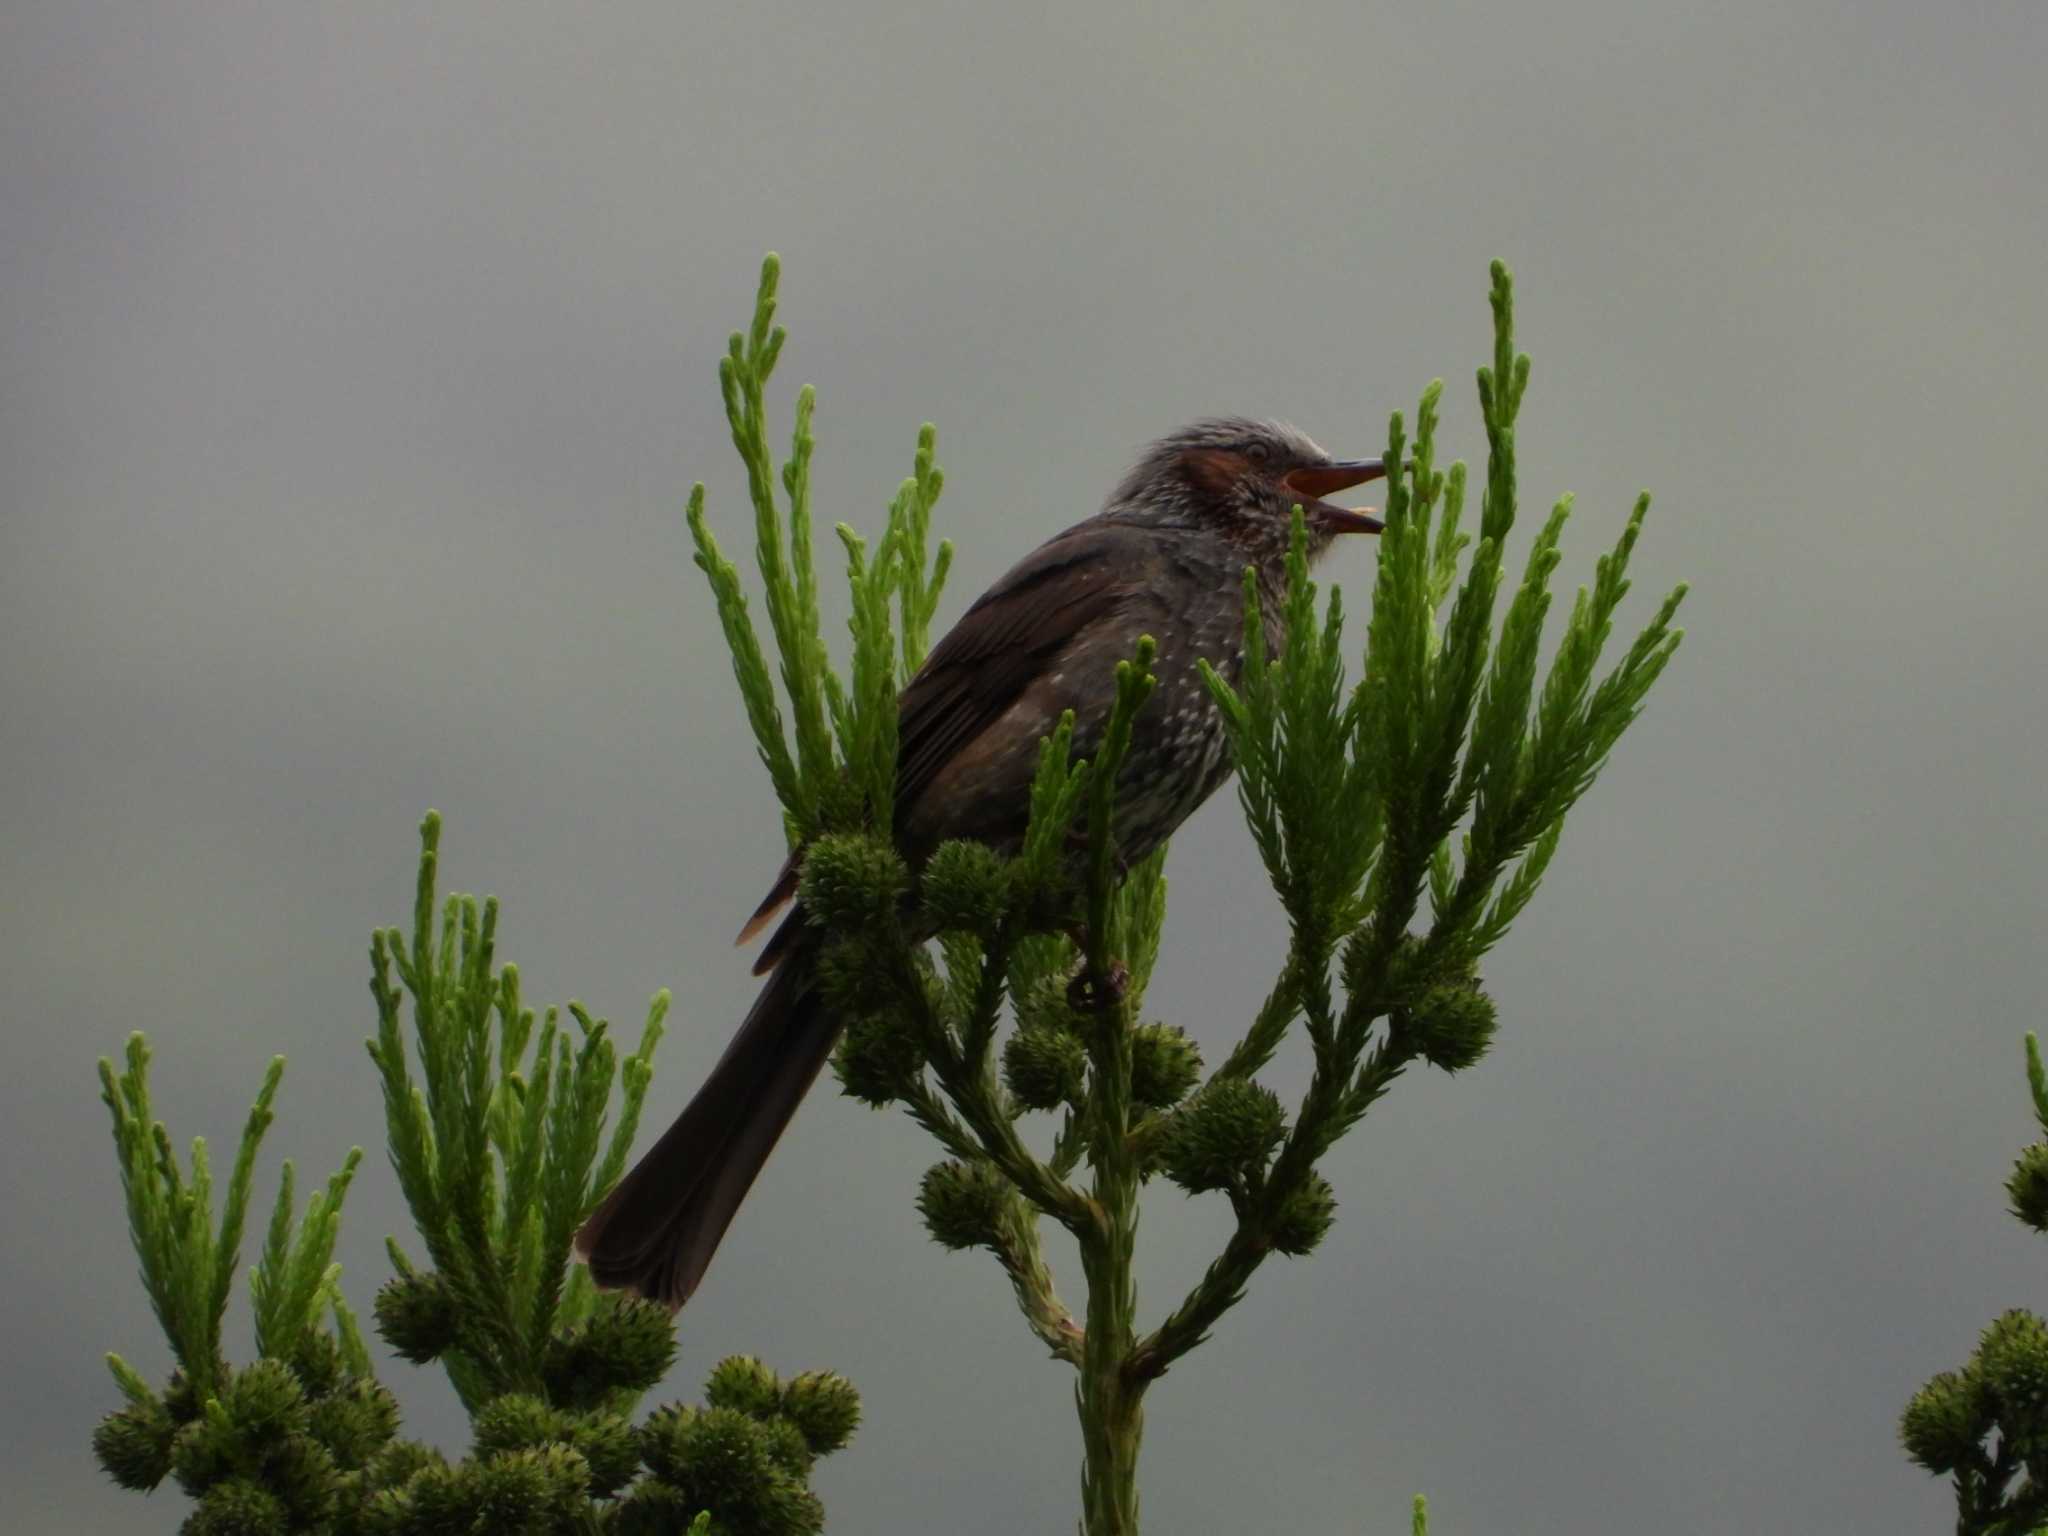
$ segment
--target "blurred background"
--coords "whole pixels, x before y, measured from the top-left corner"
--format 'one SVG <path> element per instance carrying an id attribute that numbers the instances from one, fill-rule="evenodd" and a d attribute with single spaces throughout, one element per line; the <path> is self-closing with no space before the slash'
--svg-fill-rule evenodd
<path id="1" fill-rule="evenodd" d="M 1488 966 L 1504 1028 L 1478 1070 L 1408 1078 L 1329 1159 L 1340 1223 L 1313 1260 L 1268 1265 L 1242 1306 L 1152 1394 L 1142 1480 L 1150 1528 L 1392 1533 L 1421 1489 L 1442 1532 L 1946 1530 L 1950 1495 L 1896 1449 L 1898 1410 L 2002 1308 L 2048 1302 L 2040 1243 L 2006 1215 L 2000 1181 L 2032 1127 L 2019 1037 L 2043 1018 L 2043 516 L 2048 13 L 2035 4 L 1809 4 L 804 6 L 15 5 L 0 15 L 0 893 L 11 1065 L 1 1081 L 11 1519 L 41 1532 L 166 1531 L 185 1502 L 116 1492 L 88 1456 L 111 1347 L 160 1378 L 168 1359 L 135 1276 L 92 1060 L 146 1028 L 172 1133 L 230 1146 L 270 1054 L 290 1060 L 257 1197 L 289 1155 L 309 1181 L 368 1144 L 342 1240 L 348 1293 L 365 1312 L 406 1218 L 382 1151 L 365 954 L 369 929 L 407 917 L 420 813 L 444 812 L 444 885 L 502 898 L 501 942 L 535 1000 L 580 998 L 633 1038 L 654 989 L 677 990 L 647 1128 L 663 1125 L 718 1053 L 754 987 L 729 938 L 778 863 L 781 835 L 679 513 L 694 478 L 734 552 L 752 542 L 714 374 L 768 248 L 785 258 L 780 432 L 799 381 L 819 386 L 818 512 L 873 531 L 928 418 L 950 478 L 937 522 L 961 546 L 941 625 L 1026 548 L 1092 510 L 1145 440 L 1206 412 L 1286 416 L 1336 451 L 1370 453 L 1431 377 L 1447 378 L 1445 450 L 1484 457 L 1471 378 L 1488 349 L 1487 260 L 1511 263 L 1534 377 L 1522 419 L 1523 542 L 1557 493 L 1578 493 L 1561 583 L 1587 579 L 1641 485 L 1657 492 L 1623 626 L 1684 578 L 1690 639 L 1568 834 L 1541 896 Z M 846 1371 L 866 1395 L 866 1427 L 818 1477 L 835 1532 L 1067 1528 L 1079 1485 L 1069 1378 L 1026 1333 L 992 1264 L 936 1250 L 911 1205 L 933 1147 L 907 1120 L 860 1109 L 826 1084 L 799 1118 L 690 1309 L 669 1396 L 690 1397 L 725 1353 Z M 1270 984 L 1284 936 L 1228 793 L 1178 838 L 1156 1011 L 1220 1051 Z M 1226 1207 L 1162 1188 L 1147 1201 L 1140 1314 L 1156 1320 L 1223 1240 Z M 389 1366 L 412 1430 L 459 1448 L 463 1423 L 439 1373 Z M 1374 555 L 1361 541 L 1325 568 L 1362 606 Z"/>

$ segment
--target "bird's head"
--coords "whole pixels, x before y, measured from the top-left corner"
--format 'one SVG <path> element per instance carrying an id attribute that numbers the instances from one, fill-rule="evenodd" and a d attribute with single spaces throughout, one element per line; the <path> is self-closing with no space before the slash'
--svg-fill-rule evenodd
<path id="1" fill-rule="evenodd" d="M 1351 509 L 1323 499 L 1337 492 L 1385 476 L 1381 460 L 1335 460 L 1305 434 L 1285 423 L 1237 418 L 1217 418 L 1197 422 L 1153 443 L 1117 489 L 1105 510 L 1121 519 L 1215 532 L 1239 547 L 1248 561 L 1263 564 L 1284 559 L 1290 537 L 1292 509 L 1301 505 L 1306 516 L 1311 559 L 1321 554 L 1339 533 L 1381 531 L 1383 525 L 1370 509 Z"/>

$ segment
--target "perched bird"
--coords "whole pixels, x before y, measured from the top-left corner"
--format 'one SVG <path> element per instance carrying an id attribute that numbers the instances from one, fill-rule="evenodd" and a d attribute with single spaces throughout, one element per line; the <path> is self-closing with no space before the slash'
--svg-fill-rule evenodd
<path id="1" fill-rule="evenodd" d="M 1006 854 L 1020 848 L 1040 742 L 1071 708 L 1076 756 L 1092 756 L 1116 698 L 1115 668 L 1147 633 L 1157 640 L 1156 691 L 1135 720 L 1116 800 L 1118 853 L 1131 864 L 1145 858 L 1229 777 L 1234 767 L 1221 719 L 1195 664 L 1204 658 L 1234 681 L 1243 662 L 1243 570 L 1257 568 L 1269 649 L 1278 651 L 1293 507 L 1304 507 L 1312 560 L 1341 532 L 1380 532 L 1379 519 L 1321 499 L 1385 474 L 1379 460 L 1336 460 L 1288 425 L 1231 418 L 1201 421 L 1152 444 L 1097 514 L 1047 541 L 996 582 L 940 641 L 901 694 L 894 839 L 914 870 L 945 840 L 977 839 Z M 678 1307 L 694 1292 L 737 1209 L 833 1048 L 842 1024 L 812 984 L 817 931 L 798 904 L 782 922 L 755 967 L 770 979 L 700 1091 L 585 1224 L 576 1240 L 596 1281 Z M 796 854 L 739 936 L 753 938 L 797 892 Z"/>

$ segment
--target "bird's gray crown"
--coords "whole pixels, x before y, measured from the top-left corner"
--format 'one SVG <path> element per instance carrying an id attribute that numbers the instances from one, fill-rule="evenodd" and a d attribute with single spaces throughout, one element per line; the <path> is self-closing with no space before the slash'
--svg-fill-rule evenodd
<path id="1" fill-rule="evenodd" d="M 1179 473 L 1191 453 L 1206 450 L 1241 452 L 1261 451 L 1274 470 L 1326 461 L 1329 455 L 1306 434 L 1287 422 L 1236 416 L 1222 416 L 1200 419 L 1149 444 L 1108 500 L 1109 506 L 1159 500 L 1175 491 Z"/>

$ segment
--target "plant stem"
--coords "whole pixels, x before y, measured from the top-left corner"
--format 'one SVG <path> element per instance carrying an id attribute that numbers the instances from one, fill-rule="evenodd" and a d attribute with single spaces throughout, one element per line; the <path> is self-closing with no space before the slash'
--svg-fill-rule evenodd
<path id="1" fill-rule="evenodd" d="M 1117 1331 L 1105 1316 L 1116 1311 L 1113 1274 L 1100 1274 L 1083 1258 L 1089 1272 L 1090 1304 L 1082 1367 L 1076 1395 L 1082 1425 L 1084 1448 L 1083 1496 L 1084 1536 L 1136 1536 L 1138 1528 L 1137 1462 L 1143 1433 L 1142 1383 L 1127 1379 L 1123 1368 L 1129 1328 Z M 1129 1246 L 1124 1247 L 1121 1265 L 1111 1262 L 1110 1270 L 1129 1274 Z"/>
<path id="2" fill-rule="evenodd" d="M 1091 1193 L 1099 1223 L 1079 1243 L 1089 1299 L 1077 1396 L 1084 1446 L 1083 1504 L 1085 1536 L 1134 1536 L 1138 1529 L 1137 1463 L 1143 1430 L 1142 1396 L 1147 1383 L 1128 1371 L 1135 1332 L 1136 1296 L 1132 1269 L 1138 1213 L 1139 1165 L 1129 1135 L 1132 1082 L 1131 1008 L 1122 998 L 1099 1014 L 1088 1037 L 1093 1062 L 1091 1151 L 1096 1175 Z M 1095 996 L 1102 998 L 1106 967 L 1099 961 L 1090 965 Z"/>

